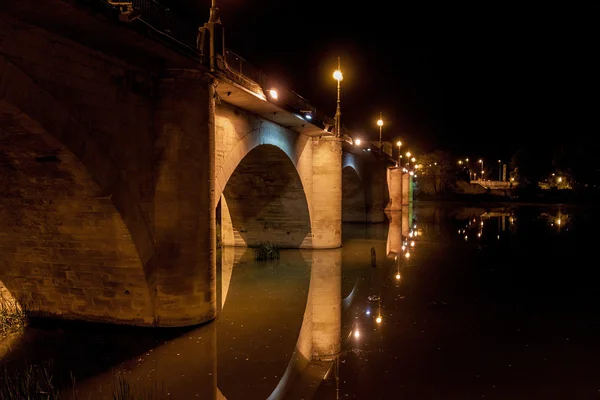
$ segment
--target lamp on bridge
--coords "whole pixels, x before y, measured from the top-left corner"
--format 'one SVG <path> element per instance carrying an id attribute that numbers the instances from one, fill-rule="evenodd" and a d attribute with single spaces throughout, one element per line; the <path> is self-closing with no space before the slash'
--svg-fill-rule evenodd
<path id="1" fill-rule="evenodd" d="M 484 168 L 483 159 L 479 159 L 478 161 L 481 165 L 481 180 L 485 179 L 484 178 Z"/>
<path id="2" fill-rule="evenodd" d="M 382 146 L 382 127 L 384 123 L 383 119 L 382 118 L 382 114 L 380 111 L 380 115 L 378 121 L 377 119 L 377 124 L 379 127 L 379 147 L 380 151 L 383 151 Z"/>
<path id="3" fill-rule="evenodd" d="M 498 160 L 499 170 L 499 181 L 502 181 L 502 169 L 501 160 Z"/>
<path id="4" fill-rule="evenodd" d="M 340 61 L 340 57 L 338 57 L 338 68 L 334 71 L 333 76 L 334 79 L 337 80 L 337 106 L 335 116 L 335 136 L 339 138 L 341 137 L 341 117 L 340 96 L 341 82 L 343 79 L 343 75 L 341 70 Z"/>
<path id="5" fill-rule="evenodd" d="M 400 160 L 402 156 L 400 150 L 402 143 L 401 141 L 398 141 L 396 144 L 398 148 L 398 155 L 397 166 L 400 166 Z"/>

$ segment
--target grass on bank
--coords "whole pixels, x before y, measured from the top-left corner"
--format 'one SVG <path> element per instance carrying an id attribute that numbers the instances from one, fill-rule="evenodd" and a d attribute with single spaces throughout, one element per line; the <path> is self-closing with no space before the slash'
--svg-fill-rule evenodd
<path id="1" fill-rule="evenodd" d="M 63 391 L 59 387 L 52 374 L 52 363 L 47 363 L 40 366 L 29 365 L 22 373 L 10 373 L 5 369 L 0 376 L 0 400 L 94 400 L 93 396 L 81 396 L 77 394 L 75 387 L 74 378 L 71 378 L 72 392 L 68 395 L 62 395 Z M 164 386 L 159 387 L 156 383 L 154 387 L 146 388 L 139 388 L 129 383 L 123 376 L 119 374 L 116 379 L 109 398 L 116 400 L 161 400 L 169 398 Z"/>

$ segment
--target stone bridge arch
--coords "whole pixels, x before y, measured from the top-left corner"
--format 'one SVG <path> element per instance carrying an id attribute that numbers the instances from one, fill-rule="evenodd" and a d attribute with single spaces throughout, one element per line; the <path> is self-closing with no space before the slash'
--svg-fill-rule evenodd
<path id="1" fill-rule="evenodd" d="M 344 152 L 342 162 L 342 222 L 367 222 L 367 211 L 366 196 L 363 165 L 361 161 L 354 153 Z"/>
<path id="2" fill-rule="evenodd" d="M 313 179 L 311 138 L 251 115 L 242 114 L 238 110 L 228 106 L 220 106 L 217 112 L 217 158 L 216 163 L 215 198 L 221 218 L 222 241 L 224 245 L 243 246 L 255 246 L 262 242 L 269 241 L 285 248 L 313 248 L 313 240 L 312 183 Z"/>
<path id="3" fill-rule="evenodd" d="M 0 161 L 2 173 L 0 177 L 0 242 L 3 260 L 0 270 L 0 279 L 14 298 L 29 296 L 34 309 L 43 314 L 108 322 L 146 325 L 155 323 L 151 286 L 148 282 L 150 274 L 145 268 L 153 254 L 152 236 L 139 208 L 136 195 L 128 187 L 114 163 L 91 136 L 86 128 L 73 117 L 67 108 L 12 62 L 0 55 Z"/>

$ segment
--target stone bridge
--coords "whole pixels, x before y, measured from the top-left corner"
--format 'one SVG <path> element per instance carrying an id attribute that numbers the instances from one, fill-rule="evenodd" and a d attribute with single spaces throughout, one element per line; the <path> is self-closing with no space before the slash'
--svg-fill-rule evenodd
<path id="1" fill-rule="evenodd" d="M 331 121 L 314 110 L 293 92 L 281 90 L 277 101 L 267 98 L 265 84 L 227 66 L 228 54 L 215 38 L 222 38 L 220 23 L 208 22 L 197 49 L 173 39 L 140 15 L 103 5 L 102 1 L 27 0 L 0 4 L 0 295 L 28 302 L 37 313 L 45 316 L 124 324 L 158 326 L 185 326 L 212 320 L 217 313 L 216 266 L 217 235 L 225 245 L 255 246 L 267 240 L 285 248 L 330 249 L 341 247 L 342 222 L 384 222 L 384 209 L 397 210 L 410 200 L 410 182 L 389 156 L 375 147 L 361 148 L 353 144 L 350 132 L 335 138 L 329 131 Z M 314 118 L 309 121 L 302 112 L 309 110 Z"/>

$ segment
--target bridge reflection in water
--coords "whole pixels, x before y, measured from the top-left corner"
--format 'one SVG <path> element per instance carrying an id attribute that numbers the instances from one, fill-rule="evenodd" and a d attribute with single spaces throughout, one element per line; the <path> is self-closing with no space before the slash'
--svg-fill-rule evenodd
<path id="1" fill-rule="evenodd" d="M 477 371 L 481 349 L 486 349 L 486 366 L 497 366 L 514 343 L 504 337 L 486 335 L 487 329 L 471 332 L 480 324 L 500 330 L 507 322 L 514 328 L 532 320 L 528 307 L 516 307 L 522 303 L 553 310 L 568 305 L 584 309 L 585 322 L 597 323 L 591 278 L 581 281 L 561 272 L 565 259 L 581 264 L 594 236 L 574 234 L 576 224 L 588 221 L 567 208 L 531 209 L 456 207 L 421 204 L 404 212 L 388 213 L 389 224 L 352 224 L 344 226 L 343 248 L 334 250 L 284 250 L 278 262 L 256 263 L 251 249 L 223 248 L 218 278 L 220 315 L 215 322 L 193 328 L 160 330 L 60 322 L 35 325 L 0 342 L 0 369 L 5 363 L 10 370 L 22 370 L 24 365 L 54 358 L 53 371 L 56 381 L 65 380 L 67 395 L 71 391 L 68 377 L 73 371 L 80 394 L 94 393 L 93 398 L 111 398 L 116 372 L 121 371 L 130 383 L 146 387 L 163 384 L 172 398 L 240 399 L 331 399 L 353 393 L 360 399 L 389 390 L 406 391 L 406 398 L 419 398 L 429 383 L 457 382 Z M 564 376 L 564 365 L 579 365 L 596 372 L 596 358 L 580 362 L 581 354 L 575 351 L 556 359 L 550 366 L 554 387 L 561 387 L 559 376 Z M 549 325 L 563 337 L 574 334 L 570 316 L 548 313 L 550 320 L 531 327 L 536 333 L 527 340 L 547 335 Z M 534 284 L 511 287 L 514 299 L 506 305 L 505 286 L 513 284 L 515 271 Z M 482 298 L 481 293 L 498 294 L 502 301 L 491 300 L 483 314 L 472 299 Z M 516 354 L 522 361 L 513 365 L 521 374 L 531 370 L 525 361 L 527 354 Z M 466 379 L 453 391 L 467 394 L 473 387 Z M 384 371 L 403 370 L 403 377 L 391 381 Z M 560 290 L 571 290 L 567 296 L 557 297 L 554 289 L 560 280 Z M 453 358 L 462 368 L 447 370 L 447 359 Z M 522 386 L 522 379 L 507 382 L 506 390 Z M 479 273 L 485 267 L 489 277 L 483 288 Z M 537 340 L 541 350 L 554 351 L 553 345 Z M 579 332 L 592 342 L 596 336 L 582 328 Z M 540 375 L 529 386 L 530 391 L 539 389 Z M 519 257 L 528 257 L 525 264 L 511 256 L 520 250 Z M 488 263 L 479 263 L 482 251 L 490 257 Z M 376 254 L 376 269 L 371 266 L 371 248 Z M 545 247 L 549 240 L 559 252 L 550 252 Z M 423 363 L 423 353 L 427 347 L 437 351 L 428 351 L 427 363 Z M 551 264 L 556 255 L 564 254 L 558 264 Z M 591 222 L 587 232 L 597 232 L 596 225 Z M 530 292 L 535 288 L 537 295 L 532 303 Z M 371 368 L 364 369 L 367 353 Z M 542 266 L 532 262 L 544 256 Z M 433 321 L 424 329 L 424 321 Z M 562 285 L 566 278 L 572 285 Z"/>
<path id="2" fill-rule="evenodd" d="M 220 314 L 216 321 L 196 328 L 154 329 L 78 323 L 46 322 L 29 327 L 19 336 L 0 342 L 0 364 L 6 364 L 10 370 L 21 370 L 27 364 L 53 359 L 52 369 L 57 382 L 65 382 L 66 394 L 70 395 L 69 374 L 74 373 L 77 392 L 84 397 L 93 393 L 93 398 L 111 398 L 116 373 L 123 373 L 127 381 L 139 387 L 163 386 L 173 398 L 277 399 L 296 395 L 303 397 L 317 389 L 317 385 L 335 364 L 341 350 L 342 340 L 349 332 L 342 333 L 342 307 L 352 301 L 352 283 L 342 285 L 342 263 L 356 278 L 370 269 L 370 248 L 373 242 L 349 238 L 344 248 L 327 250 L 281 250 L 281 260 L 266 262 L 255 262 L 252 248 L 222 247 L 218 278 Z M 359 224 L 347 229 L 360 239 L 365 236 L 378 237 L 375 245 L 378 255 L 386 254 L 381 234 L 387 234 L 387 224 L 370 226 Z"/>

